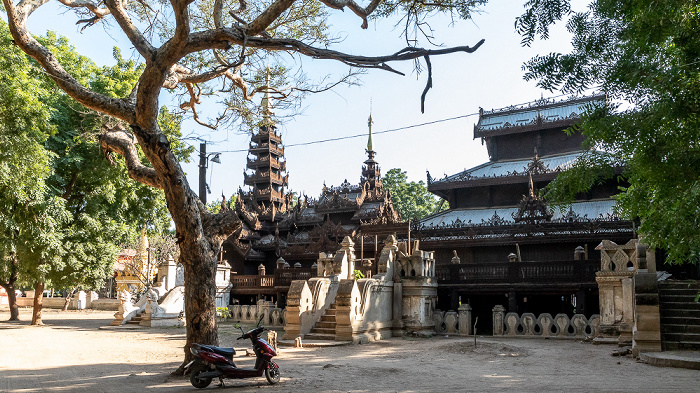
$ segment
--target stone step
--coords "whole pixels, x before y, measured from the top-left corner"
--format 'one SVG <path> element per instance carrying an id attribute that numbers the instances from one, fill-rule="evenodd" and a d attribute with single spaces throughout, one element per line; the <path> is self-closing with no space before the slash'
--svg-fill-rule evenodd
<path id="1" fill-rule="evenodd" d="M 304 340 L 335 340 L 335 334 L 320 334 L 311 333 L 304 335 Z"/>
<path id="2" fill-rule="evenodd" d="M 327 315 L 323 314 L 320 320 L 321 321 L 326 322 L 330 322 L 335 323 L 336 321 L 335 315 Z"/>
<path id="3" fill-rule="evenodd" d="M 331 335 L 335 335 L 335 328 L 321 328 L 313 327 L 315 328 L 311 329 L 311 333 L 318 334 Z"/>
<path id="4" fill-rule="evenodd" d="M 661 329 L 662 334 L 669 333 L 688 333 L 693 334 L 700 335 L 700 324 L 662 324 Z"/>
<path id="5" fill-rule="evenodd" d="M 675 317 L 661 316 L 661 322 L 662 326 L 665 325 L 685 325 L 700 326 L 700 317 Z"/>
<path id="6" fill-rule="evenodd" d="M 320 321 L 316 323 L 315 327 L 320 328 L 332 328 L 334 329 L 336 325 L 335 321 L 329 322 L 331 321 Z"/>
<path id="7" fill-rule="evenodd" d="M 667 317 L 674 318 L 700 318 L 700 310 L 686 309 L 665 309 L 661 304 L 660 311 L 660 315 L 662 319 Z"/>
<path id="8" fill-rule="evenodd" d="M 662 309 L 666 309 L 681 310 L 679 309 L 688 310 L 696 310 L 700 311 L 700 303 L 691 302 L 669 301 L 660 302 L 660 306 Z"/>
<path id="9" fill-rule="evenodd" d="M 696 343 L 700 343 L 700 334 L 688 333 L 662 333 L 662 340 L 666 342 L 677 342 Z"/>
<path id="10" fill-rule="evenodd" d="M 664 351 L 683 350 L 696 350 L 694 351 L 700 350 L 700 342 L 679 342 L 667 341 L 662 338 L 662 347 Z"/>
<path id="11" fill-rule="evenodd" d="M 695 300 L 699 292 L 692 290 L 694 291 L 682 292 L 659 292 L 659 297 L 660 301 L 665 302 L 673 302 L 696 303 Z"/>
<path id="12" fill-rule="evenodd" d="M 659 284 L 659 289 L 662 290 L 684 290 L 691 289 L 696 290 L 700 289 L 700 284 L 697 283 L 699 282 L 688 282 L 680 283 L 664 284 L 663 282 Z"/>

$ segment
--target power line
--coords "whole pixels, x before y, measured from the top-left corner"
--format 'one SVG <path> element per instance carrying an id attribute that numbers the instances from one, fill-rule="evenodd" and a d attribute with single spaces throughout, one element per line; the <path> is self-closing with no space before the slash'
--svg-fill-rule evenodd
<path id="1" fill-rule="evenodd" d="M 442 119 L 428 122 L 411 125 L 375 132 L 373 134 L 381 134 L 390 133 L 426 126 L 469 117 L 479 115 L 479 112 L 478 112 Z M 362 137 L 366 137 L 368 133 L 360 133 L 360 134 L 324 139 L 312 141 L 295 143 L 291 144 L 286 144 L 285 148 L 311 145 L 330 142 L 352 139 Z M 238 149 L 236 150 L 227 150 L 217 151 L 220 153 L 237 153 L 248 152 L 250 149 Z M 546 98 L 550 100 L 569 95 L 570 94 L 561 94 L 554 96 Z M 526 105 L 533 101 L 528 101 L 528 102 L 512 105 L 515 106 Z"/>
<path id="2" fill-rule="evenodd" d="M 444 119 L 443 119 L 422 123 L 380 131 L 374 132 L 375 135 L 378 134 L 390 133 L 425 126 L 450 121 L 477 115 L 479 114 L 478 112 Z M 285 148 L 303 146 L 337 141 L 351 139 L 361 137 L 367 137 L 367 133 L 363 133 L 346 136 L 338 137 L 319 140 L 289 144 L 285 145 Z M 231 153 L 248 152 L 248 149 L 239 149 L 237 150 L 224 150 L 218 152 L 225 153 Z"/>

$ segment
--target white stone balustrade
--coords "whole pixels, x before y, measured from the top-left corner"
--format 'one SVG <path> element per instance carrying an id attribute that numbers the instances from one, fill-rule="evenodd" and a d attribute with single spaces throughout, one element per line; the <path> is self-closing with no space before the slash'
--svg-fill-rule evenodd
<path id="1" fill-rule="evenodd" d="M 283 327 L 286 323 L 286 310 L 284 309 L 273 307 L 267 304 L 259 304 L 255 305 L 229 305 L 229 311 L 231 315 L 228 320 L 233 322 L 244 323 L 257 323 L 261 316 L 263 316 L 262 324 L 266 327 Z"/>
<path id="2" fill-rule="evenodd" d="M 600 317 L 597 313 L 588 318 L 581 314 L 576 314 L 570 318 L 565 314 L 558 314 L 553 317 L 547 313 L 542 314 L 537 317 L 531 313 L 525 313 L 521 315 L 514 313 L 509 313 L 505 314 L 503 307 L 495 307 L 493 311 L 493 322 L 494 320 L 493 333 L 494 336 L 527 336 L 547 338 L 551 337 L 564 338 L 581 338 L 594 337 L 598 335 L 600 326 Z"/>

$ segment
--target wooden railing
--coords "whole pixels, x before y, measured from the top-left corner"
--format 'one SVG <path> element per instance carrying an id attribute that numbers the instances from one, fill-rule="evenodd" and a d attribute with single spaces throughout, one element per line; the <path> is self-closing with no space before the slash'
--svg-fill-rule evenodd
<path id="1" fill-rule="evenodd" d="M 594 260 L 570 260 L 566 261 L 486 263 L 441 265 L 436 266 L 436 274 L 439 284 L 499 283 L 586 283 L 584 282 L 595 283 L 595 272 L 600 269 L 600 261 Z"/>
<path id="2" fill-rule="evenodd" d="M 317 276 L 317 269 L 305 268 L 295 268 L 291 269 L 277 269 L 274 274 L 275 280 L 275 286 L 280 287 L 286 287 L 290 286 L 292 281 L 297 280 L 307 280 Z"/>
<path id="3" fill-rule="evenodd" d="M 258 276 L 260 275 L 231 275 L 231 281 L 234 288 L 251 288 L 270 287 L 274 287 L 274 276 L 272 275 Z"/>
<path id="4" fill-rule="evenodd" d="M 273 275 L 266 275 L 262 276 L 258 275 L 232 275 L 231 280 L 234 290 L 239 289 L 269 288 L 280 287 L 290 287 L 292 280 L 307 280 L 313 277 L 316 277 L 316 269 L 293 268 L 295 269 L 279 269 L 275 271 Z"/>

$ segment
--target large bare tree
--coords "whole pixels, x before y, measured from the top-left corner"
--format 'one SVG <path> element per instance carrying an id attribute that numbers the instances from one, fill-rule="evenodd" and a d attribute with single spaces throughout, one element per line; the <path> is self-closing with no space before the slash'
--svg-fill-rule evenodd
<path id="1" fill-rule="evenodd" d="M 215 313 L 215 281 L 216 257 L 224 240 L 239 228 L 240 222 L 232 211 L 210 214 L 190 187 L 180 165 L 158 123 L 160 89 L 185 86 L 186 98 L 181 107 L 194 110 L 202 91 L 198 85 L 218 79 L 245 100 L 261 87 L 251 88 L 243 78 L 241 70 L 252 58 L 253 50 L 264 53 L 286 53 L 318 59 L 328 59 L 359 68 L 375 68 L 398 73 L 389 62 L 425 60 L 428 72 L 425 94 L 431 85 L 430 57 L 459 52 L 473 53 L 484 41 L 470 46 L 429 49 L 416 47 L 413 39 L 406 37 L 409 46 L 392 54 L 373 57 L 343 53 L 327 48 L 331 41 L 313 32 L 327 29 L 325 9 L 348 9 L 357 16 L 365 29 L 369 17 L 399 16 L 406 27 L 404 31 L 431 33 L 424 18 L 435 12 L 445 12 L 465 20 L 486 0 L 371 0 L 364 7 L 352 0 L 258 0 L 249 4 L 242 0 L 234 4 L 227 0 L 172 0 L 165 2 L 146 0 L 57 0 L 75 10 L 85 28 L 112 19 L 128 38 L 145 65 L 139 80 L 128 97 L 114 99 L 97 93 L 74 78 L 48 49 L 40 44 L 27 29 L 27 18 L 50 0 L 3 0 L 11 32 L 16 44 L 41 65 L 61 89 L 84 106 L 117 119 L 125 126 L 109 129 L 99 136 L 105 155 L 119 154 L 125 158 L 131 179 L 163 190 L 175 226 L 185 278 L 187 341 L 185 351 L 187 360 L 192 342 L 214 344 L 218 342 Z M 144 166 L 137 153 L 138 144 L 149 163 Z"/>

